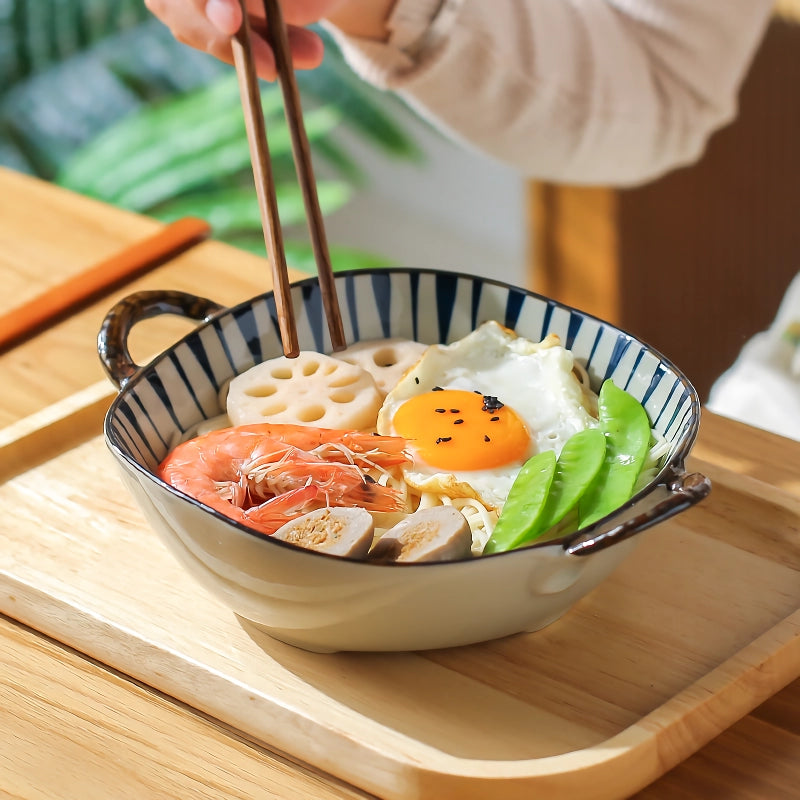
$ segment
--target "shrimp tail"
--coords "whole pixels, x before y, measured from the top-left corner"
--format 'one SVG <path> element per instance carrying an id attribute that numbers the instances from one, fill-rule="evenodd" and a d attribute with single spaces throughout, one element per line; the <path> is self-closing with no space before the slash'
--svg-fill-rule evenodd
<path id="1" fill-rule="evenodd" d="M 278 495 L 258 505 L 243 511 L 241 515 L 241 521 L 267 535 L 271 535 L 287 522 L 320 506 L 319 501 L 320 491 L 317 486 L 307 485 Z"/>

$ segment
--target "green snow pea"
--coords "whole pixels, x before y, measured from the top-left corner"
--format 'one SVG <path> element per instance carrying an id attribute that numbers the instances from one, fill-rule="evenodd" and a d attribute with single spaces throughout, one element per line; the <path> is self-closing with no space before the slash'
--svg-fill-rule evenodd
<path id="1" fill-rule="evenodd" d="M 599 394 L 599 427 L 606 438 L 606 451 L 603 464 L 595 479 L 579 501 L 579 528 L 583 528 L 609 514 L 630 499 L 650 446 L 651 426 L 646 411 L 636 399 L 609 380 L 604 381 Z"/>
<path id="2" fill-rule="evenodd" d="M 555 473 L 556 457 L 554 451 L 544 451 L 535 455 L 525 463 L 515 479 L 493 532 L 483 551 L 486 555 L 512 549 L 525 541 L 529 529 L 535 525 L 544 508 Z"/>
<path id="3" fill-rule="evenodd" d="M 606 451 L 606 437 L 599 428 L 590 428 L 575 434 L 566 442 L 558 458 L 555 473 L 543 511 L 534 524 L 528 531 L 524 543 L 529 543 L 540 537 L 557 524 L 575 507 L 602 467 Z"/>

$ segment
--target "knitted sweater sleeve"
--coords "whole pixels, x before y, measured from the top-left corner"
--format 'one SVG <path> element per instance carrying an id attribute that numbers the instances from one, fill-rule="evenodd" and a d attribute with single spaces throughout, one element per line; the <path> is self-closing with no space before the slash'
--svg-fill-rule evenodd
<path id="1" fill-rule="evenodd" d="M 698 159 L 712 133 L 735 117 L 739 87 L 768 21 L 773 0 L 398 0 L 389 22 L 392 33 L 386 43 L 349 38 L 332 31 L 352 68 L 369 82 L 394 91 L 447 134 L 512 165 L 530 177 L 569 183 L 631 185 L 650 180 L 669 170 Z"/>

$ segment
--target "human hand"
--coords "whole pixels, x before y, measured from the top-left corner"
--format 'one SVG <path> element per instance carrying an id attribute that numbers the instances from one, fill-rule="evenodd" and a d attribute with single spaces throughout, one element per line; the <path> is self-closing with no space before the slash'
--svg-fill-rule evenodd
<path id="1" fill-rule="evenodd" d="M 146 7 L 169 28 L 177 40 L 232 64 L 231 37 L 238 31 L 243 21 L 240 0 L 145 0 Z M 323 44 L 318 35 L 305 27 L 335 13 L 340 6 L 353 5 L 349 0 L 281 0 L 293 62 L 296 69 L 310 69 L 319 65 L 323 56 Z M 262 0 L 245 0 L 252 32 L 251 40 L 253 57 L 258 74 L 264 79 L 273 80 L 276 74 L 275 59 L 265 37 L 266 25 Z"/>

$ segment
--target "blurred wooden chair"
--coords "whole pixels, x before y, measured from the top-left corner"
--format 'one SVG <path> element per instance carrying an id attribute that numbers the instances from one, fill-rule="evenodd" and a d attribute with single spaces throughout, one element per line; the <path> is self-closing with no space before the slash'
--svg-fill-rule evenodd
<path id="1" fill-rule="evenodd" d="M 789 280 L 800 270 L 800 0 L 780 2 L 740 94 L 740 112 L 736 122 L 714 135 L 701 162 L 637 189 L 578 188 L 538 183 L 530 185 L 530 212 L 532 223 L 531 283 L 535 290 L 614 322 L 658 349 L 687 373 L 705 400 L 715 378 L 731 364 L 748 337 L 770 325 Z"/>

